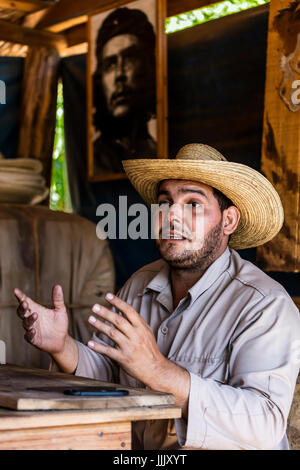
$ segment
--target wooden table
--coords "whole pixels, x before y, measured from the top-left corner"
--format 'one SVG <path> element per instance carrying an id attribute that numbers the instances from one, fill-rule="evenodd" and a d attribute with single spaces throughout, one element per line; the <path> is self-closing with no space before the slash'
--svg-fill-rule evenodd
<path id="1" fill-rule="evenodd" d="M 181 416 L 181 409 L 173 405 L 174 401 L 173 395 L 121 386 L 129 391 L 129 395 L 121 397 L 69 397 L 63 394 L 62 389 L 82 385 L 109 385 L 106 383 L 60 373 L 51 373 L 43 370 L 33 369 L 26 369 L 16 366 L 0 365 L 0 450 L 33 449 L 54 449 L 58 450 L 77 449 L 103 449 L 126 450 L 131 449 L 131 427 L 133 421 L 177 418 Z M 109 386 L 119 387 L 115 383 Z"/>

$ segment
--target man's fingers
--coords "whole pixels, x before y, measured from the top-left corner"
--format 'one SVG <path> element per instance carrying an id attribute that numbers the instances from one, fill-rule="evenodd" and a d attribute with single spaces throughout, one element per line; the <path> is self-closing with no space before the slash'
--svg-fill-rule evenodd
<path id="1" fill-rule="evenodd" d="M 53 305 L 55 310 L 60 310 L 64 308 L 65 308 L 63 292 L 62 288 L 60 285 L 56 285 L 53 287 L 52 294 L 52 299 Z"/>
<path id="2" fill-rule="evenodd" d="M 125 337 L 122 331 L 121 330 L 109 325 L 101 320 L 97 320 L 95 317 L 91 316 L 90 318 L 89 316 L 89 322 L 99 331 L 100 331 L 106 335 L 117 344 L 120 346 L 124 343 Z M 128 323 L 126 319 L 125 321 Z"/>
<path id="3" fill-rule="evenodd" d="M 23 304 L 20 304 L 17 309 L 17 313 L 20 318 L 23 318 L 25 313 L 26 313 L 27 308 L 24 308 Z M 24 304 L 26 305 L 28 304 L 25 304 L 25 301 Z"/>
<path id="4" fill-rule="evenodd" d="M 18 299 L 20 303 L 19 306 L 21 311 L 23 307 L 24 311 L 25 310 L 29 308 L 29 297 L 27 297 L 25 293 L 23 293 L 20 289 L 16 288 L 14 289 L 14 293 L 17 299 Z"/>
<path id="5" fill-rule="evenodd" d="M 18 306 L 17 311 L 18 316 L 23 319 L 24 317 L 28 317 L 31 313 L 31 311 L 29 307 L 27 302 L 25 301 Z"/>
<path id="6" fill-rule="evenodd" d="M 33 328 L 29 330 L 24 334 L 24 336 L 25 340 L 30 343 L 32 343 L 35 335 L 36 334 L 36 330 Z"/>
<path id="7" fill-rule="evenodd" d="M 118 297 L 110 293 L 107 293 L 105 297 L 107 301 L 117 309 L 123 313 L 126 317 L 132 324 L 132 325 L 136 325 L 142 320 L 140 316 L 135 310 L 134 308 L 124 301 Z"/>
<path id="8" fill-rule="evenodd" d="M 29 306 L 33 304 L 32 300 L 24 293 L 19 289 L 15 287 L 14 292 L 14 293 L 16 297 L 19 301 L 19 305 L 17 309 L 17 313 L 20 318 L 28 317 L 31 313 L 31 310 Z"/>
<path id="9" fill-rule="evenodd" d="M 90 340 L 87 344 L 89 348 L 101 354 L 103 354 L 118 362 L 120 362 L 122 358 L 121 354 L 119 350 L 113 347 L 108 346 L 101 343 L 96 342 L 98 341 L 94 341 Z"/>
<path id="10" fill-rule="evenodd" d="M 14 293 L 17 299 L 21 302 L 24 300 L 25 300 L 26 296 L 20 289 L 16 288 L 14 289 Z"/>
<path id="11" fill-rule="evenodd" d="M 92 311 L 98 315 L 103 319 L 106 320 L 117 328 L 122 333 L 129 338 L 130 337 L 130 333 L 132 326 L 130 322 L 124 317 L 119 314 L 112 311 L 105 307 L 98 304 L 96 304 L 92 307 Z M 103 323 L 101 320 L 96 320 L 96 318 L 90 315 L 89 320 L 91 324 L 97 328 Z"/>
<path id="12" fill-rule="evenodd" d="M 29 330 L 31 329 L 33 324 L 34 324 L 38 317 L 37 313 L 33 313 L 28 317 L 23 319 L 23 326 L 25 330 Z"/>

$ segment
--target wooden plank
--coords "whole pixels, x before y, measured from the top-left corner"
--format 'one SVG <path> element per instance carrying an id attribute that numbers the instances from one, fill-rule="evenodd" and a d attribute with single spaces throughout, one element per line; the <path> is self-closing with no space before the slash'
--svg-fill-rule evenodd
<path id="1" fill-rule="evenodd" d="M 157 29 L 159 33 L 157 37 L 156 74 L 156 85 L 157 89 L 156 96 L 157 118 L 158 139 L 157 140 L 157 154 L 158 158 L 168 158 L 168 105 L 167 82 L 167 36 L 165 32 L 166 9 L 167 11 L 166 0 L 159 0 L 157 3 Z"/>
<path id="2" fill-rule="evenodd" d="M 67 57 L 72 55 L 87 54 L 88 52 L 88 43 L 86 42 L 84 43 L 78 44 L 67 48 L 63 50 L 60 54 L 61 57 Z"/>
<path id="3" fill-rule="evenodd" d="M 299 68 L 298 64 L 300 43 L 299 38 L 300 26 L 298 2 L 290 2 L 290 0 L 271 0 L 270 7 L 268 37 L 267 60 L 263 133 L 261 165 L 262 171 L 279 192 L 285 212 L 285 221 L 281 232 L 270 242 L 257 249 L 257 261 L 263 269 L 271 271 L 282 271 L 299 272 L 300 268 L 299 197 L 300 169 L 300 109 L 299 104 L 293 104 L 293 94 L 296 90 L 293 86 L 294 82 L 300 79 Z"/>
<path id="4" fill-rule="evenodd" d="M 55 28 L 55 31 L 61 31 L 63 30 L 79 24 L 78 21 L 82 22 L 87 20 L 86 14 L 87 15 L 99 9 L 109 9 L 111 5 L 116 3 L 115 0 L 86 0 L 83 2 L 80 0 L 61 0 L 51 7 L 49 9 L 47 13 L 38 24 L 38 27 L 44 29 L 51 29 Z M 117 3 L 120 6 L 128 3 L 128 0 L 121 0 Z"/>
<path id="5" fill-rule="evenodd" d="M 21 11 L 26 12 L 33 12 L 48 8 L 52 6 L 53 6 L 53 2 L 49 1 L 33 0 L 0 0 L 0 8 L 4 8 Z"/>
<path id="6" fill-rule="evenodd" d="M 27 369 L 19 368 L 15 366 L 4 365 L 0 367 L 0 406 L 17 410 L 56 410 L 81 409 L 109 409 L 124 408 L 142 406 L 153 406 L 173 404 L 175 399 L 171 394 L 167 394 L 143 389 L 130 388 L 116 385 L 117 384 L 110 385 L 116 388 L 120 387 L 129 391 L 129 395 L 120 397 L 81 397 L 64 395 L 63 390 L 69 388 L 73 388 L 80 385 L 91 386 L 105 386 L 109 383 L 74 376 L 70 376 L 66 374 L 52 373 L 42 370 Z"/>
<path id="7" fill-rule="evenodd" d="M 127 450 L 131 448 L 131 423 L 129 422 L 67 426 L 49 427 L 42 428 L 9 430 L 0 431 L 0 450 L 98 450 Z"/>
<path id="8" fill-rule="evenodd" d="M 46 14 L 48 10 L 46 9 L 47 10 L 42 10 L 32 13 L 26 15 L 23 20 L 22 25 L 25 27 L 35 28 L 37 25 Z"/>
<path id="9" fill-rule="evenodd" d="M 79 44 L 86 43 L 87 43 L 88 35 L 88 31 L 87 24 L 81 24 L 83 25 L 76 26 L 68 29 L 64 32 L 64 36 L 67 42 L 68 47 L 71 47 Z"/>
<path id="10" fill-rule="evenodd" d="M 14 391 L 12 396 L 12 391 L 8 392 L 0 392 L 0 406 L 20 411 L 31 410 L 72 410 L 76 409 L 80 410 L 89 409 L 114 409 L 118 409 L 126 407 L 147 406 L 156 406 L 170 404 L 174 403 L 171 395 L 156 395 L 152 393 L 141 393 L 141 391 L 131 390 L 129 396 L 115 397 L 68 397 L 62 393 L 68 386 L 62 387 L 60 392 L 50 387 L 47 391 L 37 390 Z M 112 385 L 106 382 L 97 383 L 98 387 Z"/>
<path id="11" fill-rule="evenodd" d="M 49 31 L 59 33 L 59 32 L 63 32 L 67 29 L 69 29 L 78 25 L 86 25 L 86 24 L 88 20 L 88 15 L 82 15 L 70 19 L 65 21 L 61 23 L 57 23 L 46 28 L 45 29 Z"/>
<path id="12" fill-rule="evenodd" d="M 83 54 L 88 54 L 88 23 L 84 23 L 79 25 L 75 26 L 64 31 L 64 35 L 66 39 L 68 46 L 67 48 L 60 52 L 61 57 L 65 57 L 70 55 Z"/>
<path id="13" fill-rule="evenodd" d="M 60 58 L 57 51 L 42 47 L 29 49 L 25 62 L 25 67 L 22 90 L 21 120 L 19 132 L 18 147 L 17 156 L 24 158 L 37 158 L 43 163 L 43 174 L 46 179 L 47 186 L 50 186 L 54 137 L 56 121 L 56 98 L 59 73 Z"/>
<path id="14" fill-rule="evenodd" d="M 43 31 L 26 27 L 21 26 L 17 24 L 8 22 L 0 19 L 0 40 L 7 41 L 20 44 L 24 44 L 33 47 L 42 47 L 53 48 L 59 51 L 67 47 L 67 43 L 65 38 L 63 35 L 54 33 L 47 31 Z"/>
<path id="15" fill-rule="evenodd" d="M 101 8 L 109 9 L 112 4 L 115 4 L 115 0 L 86 0 L 83 2 L 80 0 L 61 0 L 49 8 L 46 14 L 38 23 L 38 28 L 46 29 L 57 32 L 62 31 L 76 25 L 86 22 L 87 18 L 86 16 Z M 215 0 L 168 0 L 167 5 L 167 16 L 172 16 L 215 3 Z M 117 3 L 120 6 L 128 3 L 128 0 L 121 0 Z"/>
<path id="16" fill-rule="evenodd" d="M 159 405 L 155 406 L 144 406 L 116 409 L 71 410 L 63 411 L 17 411 L 4 408 L 0 408 L 0 431 L 12 429 L 51 427 L 58 426 L 63 424 L 67 426 L 73 425 L 84 424 L 130 421 L 150 420 L 173 419 L 181 417 L 181 408 L 173 405 Z"/>

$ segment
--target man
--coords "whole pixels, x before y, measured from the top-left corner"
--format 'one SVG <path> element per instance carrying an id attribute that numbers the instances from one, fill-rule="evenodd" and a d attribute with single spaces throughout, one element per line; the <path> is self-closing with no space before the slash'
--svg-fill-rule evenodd
<path id="1" fill-rule="evenodd" d="M 86 347 L 67 336 L 67 316 L 60 285 L 53 289 L 53 310 L 42 308 L 16 288 L 15 293 L 20 301 L 18 313 L 26 330 L 25 338 L 32 344 L 49 352 L 62 371 L 79 375 L 172 393 L 176 404 L 182 407 L 182 419 L 138 423 L 134 425 L 133 446 L 137 449 L 175 448 L 179 446 L 210 449 L 288 449 L 285 430 L 299 368 L 297 352 L 300 336 L 299 312 L 283 287 L 250 263 L 242 259 L 234 249 L 227 247 L 245 248 L 265 243 L 277 234 L 283 224 L 283 209 L 278 195 L 271 184 L 258 172 L 244 165 L 229 162 L 216 150 L 206 145 L 193 144 L 182 147 L 175 160 L 152 159 L 130 160 L 124 162 L 125 171 L 134 186 L 148 204 L 157 203 L 170 209 L 169 239 L 162 238 L 163 217 L 159 217 L 159 236 L 157 243 L 162 259 L 142 268 L 128 280 L 117 296 L 108 293 L 106 297 L 114 309 L 110 310 L 95 304 L 89 320 L 98 333 Z M 183 205 L 192 206 L 192 219 L 183 220 Z M 203 237 L 195 229 L 199 223 L 203 222 Z M 186 224 L 192 227 L 189 238 L 184 236 Z"/>
<path id="2" fill-rule="evenodd" d="M 155 49 L 155 36 L 152 25 L 142 11 L 124 7 L 116 9 L 106 18 L 98 32 L 96 44 L 97 67 L 94 77 L 94 103 L 95 109 L 94 124 L 100 135 L 94 143 L 94 162 L 95 172 L 123 172 L 122 159 L 143 155 L 150 157 L 156 157 L 156 143 L 148 132 L 148 122 L 156 113 L 156 83 L 155 72 L 156 68 Z"/>

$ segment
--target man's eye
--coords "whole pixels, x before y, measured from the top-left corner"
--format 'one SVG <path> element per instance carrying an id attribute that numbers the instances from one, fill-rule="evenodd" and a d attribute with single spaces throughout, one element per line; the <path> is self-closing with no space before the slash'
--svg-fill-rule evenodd
<path id="1" fill-rule="evenodd" d="M 111 59 L 107 59 L 103 61 L 103 67 L 102 65 L 103 71 L 105 71 L 106 72 L 110 70 L 114 67 L 116 62 L 114 61 L 116 60 L 114 60 L 110 58 Z"/>
<path id="2" fill-rule="evenodd" d="M 160 206 L 166 205 L 170 206 L 172 204 L 168 201 L 161 201 L 157 204 Z"/>
<path id="3" fill-rule="evenodd" d="M 196 201 L 192 201 L 194 202 L 191 202 L 192 207 L 200 207 L 201 205 L 202 204 Z"/>
<path id="4" fill-rule="evenodd" d="M 123 57 L 123 59 L 127 60 L 134 63 L 137 61 L 141 60 L 142 62 L 144 59 L 144 53 L 143 48 L 140 48 L 136 46 L 132 46 L 124 52 Z"/>
<path id="5" fill-rule="evenodd" d="M 135 63 L 138 59 L 138 58 L 137 54 L 133 52 L 130 52 L 126 54 L 123 58 L 123 59 L 125 63 L 126 64 Z"/>

